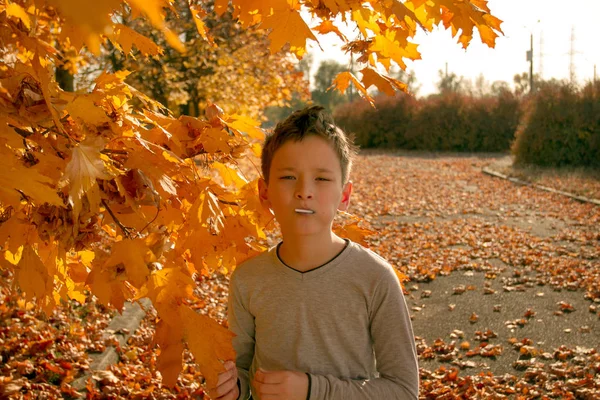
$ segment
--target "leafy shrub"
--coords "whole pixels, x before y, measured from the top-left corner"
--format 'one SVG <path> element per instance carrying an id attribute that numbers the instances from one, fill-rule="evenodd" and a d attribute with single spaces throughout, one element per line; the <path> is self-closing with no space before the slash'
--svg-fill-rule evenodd
<path id="1" fill-rule="evenodd" d="M 341 127 L 347 131 L 355 134 L 357 144 L 364 148 L 395 148 L 437 151 L 508 151 L 516 129 L 520 115 L 518 99 L 508 90 L 496 96 L 476 98 L 456 93 L 434 96 L 424 100 L 417 100 L 413 97 L 402 94 L 392 98 L 383 96 L 377 98 L 376 108 L 371 107 L 363 101 L 351 103 L 338 108 L 335 115 L 336 120 Z"/>
<path id="2" fill-rule="evenodd" d="M 375 98 L 376 108 L 371 107 L 367 102 L 360 100 L 338 107 L 335 112 L 335 119 L 338 125 L 347 132 L 355 134 L 355 143 L 364 148 L 401 148 L 406 146 L 406 135 L 415 110 L 417 101 L 414 97 L 401 93 L 394 97 L 381 95 Z"/>
<path id="3" fill-rule="evenodd" d="M 518 131 L 515 143 L 512 150 L 517 164 L 525 163 L 546 166 L 569 166 L 600 167 L 600 84 L 589 83 L 582 89 L 578 89 L 564 82 L 544 82 L 539 88 L 537 92 L 528 105 L 528 111 L 521 127 Z"/>

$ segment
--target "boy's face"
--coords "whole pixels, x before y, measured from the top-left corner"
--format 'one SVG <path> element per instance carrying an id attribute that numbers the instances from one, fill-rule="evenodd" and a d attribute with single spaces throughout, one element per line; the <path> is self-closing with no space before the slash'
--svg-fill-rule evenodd
<path id="1" fill-rule="evenodd" d="M 337 210 L 346 210 L 349 204 L 352 186 L 350 182 L 343 184 L 341 165 L 337 155 L 332 146 L 324 139 L 317 136 L 309 136 L 300 141 L 291 140 L 283 144 L 275 153 L 271 163 L 268 185 L 263 179 L 259 183 L 260 197 L 263 205 L 271 209 L 280 225 L 284 236 L 325 235 L 330 233 L 333 220 Z"/>

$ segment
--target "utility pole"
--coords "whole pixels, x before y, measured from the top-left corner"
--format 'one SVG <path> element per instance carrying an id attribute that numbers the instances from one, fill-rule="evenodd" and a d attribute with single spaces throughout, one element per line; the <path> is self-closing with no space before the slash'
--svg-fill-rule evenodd
<path id="1" fill-rule="evenodd" d="M 543 35 L 543 31 L 540 31 L 539 47 L 538 54 L 539 61 L 538 66 L 538 75 L 542 80 L 543 78 L 543 52 L 544 44 Z"/>
<path id="2" fill-rule="evenodd" d="M 575 39 L 575 28 L 576 27 L 572 26 L 571 37 L 571 41 L 570 54 L 569 52 L 570 58 L 570 66 L 569 70 L 570 82 L 571 84 L 575 84 L 575 65 L 574 61 L 575 51 L 574 47 Z"/>
<path id="3" fill-rule="evenodd" d="M 595 84 L 596 80 L 596 75 L 597 77 L 596 72 L 596 64 L 594 64 L 594 68 L 593 81 Z"/>
<path id="4" fill-rule="evenodd" d="M 534 91 L 533 69 L 533 35 L 531 32 L 530 37 L 530 49 L 528 53 L 527 54 L 528 61 L 530 62 L 529 81 L 530 85 L 530 93 L 533 93 Z"/>

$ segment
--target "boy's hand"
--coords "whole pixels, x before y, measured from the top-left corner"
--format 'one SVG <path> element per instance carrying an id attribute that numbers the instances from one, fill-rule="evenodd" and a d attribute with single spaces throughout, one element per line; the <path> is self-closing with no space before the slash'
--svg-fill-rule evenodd
<path id="1" fill-rule="evenodd" d="M 308 386 L 308 378 L 306 374 L 298 371 L 267 371 L 259 368 L 254 377 L 252 384 L 254 388 L 258 393 L 261 400 L 304 400 L 307 398 Z"/>
<path id="2" fill-rule="evenodd" d="M 236 400 L 239 396 L 239 389 L 237 385 L 238 377 L 238 373 L 236 365 L 233 361 L 226 361 L 224 364 L 226 371 L 219 374 L 218 377 L 218 382 L 216 387 L 208 389 L 209 397 L 213 400 Z"/>

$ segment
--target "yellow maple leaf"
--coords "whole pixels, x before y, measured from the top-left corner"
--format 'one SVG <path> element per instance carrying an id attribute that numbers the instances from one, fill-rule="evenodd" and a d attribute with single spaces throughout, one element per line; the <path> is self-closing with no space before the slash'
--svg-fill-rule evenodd
<path id="1" fill-rule="evenodd" d="M 20 204 L 21 198 L 21 192 L 38 204 L 42 204 L 46 202 L 58 206 L 64 206 L 62 199 L 57 195 L 57 190 L 54 186 L 55 182 L 51 179 L 41 174 L 34 168 L 29 168 L 23 165 L 17 158 L 14 153 L 5 146 L 0 148 L 0 155 L 3 165 L 3 172 L 0 176 L 0 201 L 7 205 L 11 205 L 16 206 Z"/>
<path id="2" fill-rule="evenodd" d="M 365 238 L 374 234 L 375 232 L 365 228 L 358 226 L 358 220 L 349 224 L 346 224 L 342 226 L 337 226 L 333 229 L 338 235 L 342 236 L 362 245 L 366 245 Z"/>
<path id="3" fill-rule="evenodd" d="M 93 93 L 92 94 L 82 95 L 76 95 L 73 100 L 65 107 L 73 119 L 77 119 L 81 122 L 92 125 L 99 125 L 105 123 L 112 122 L 101 106 L 94 104 L 99 101 L 101 97 Z"/>
<path id="4" fill-rule="evenodd" d="M 213 46 L 216 46 L 211 36 L 208 34 L 206 26 L 203 20 L 201 19 L 204 13 L 204 11 L 198 9 L 190 4 L 190 10 L 197 29 L 200 35 L 209 43 Z"/>
<path id="5" fill-rule="evenodd" d="M 38 255 L 30 245 L 25 245 L 21 258 L 15 269 L 16 273 L 16 280 L 19 284 L 20 288 L 26 293 L 27 300 L 31 300 L 35 296 L 38 302 L 42 302 L 44 298 L 52 293 L 53 287 L 53 276 L 50 276 L 46 267 L 40 259 Z"/>
<path id="6" fill-rule="evenodd" d="M 84 141 L 74 147 L 71 159 L 67 165 L 65 170 L 65 174 L 62 182 L 69 185 L 69 202 L 73 208 L 73 220 L 77 221 L 82 208 L 82 200 L 85 195 L 89 202 L 90 210 L 99 210 L 100 198 L 99 188 L 96 179 L 110 179 L 113 177 L 108 173 L 100 152 L 104 147 L 104 140 L 100 137 L 95 138 L 89 137 Z"/>
<path id="7" fill-rule="evenodd" d="M 330 33 L 333 33 L 337 35 L 342 41 L 347 42 L 347 38 L 346 37 L 333 22 L 329 20 L 326 20 L 321 22 L 321 24 L 320 24 L 313 29 L 323 35 Z"/>
<path id="8" fill-rule="evenodd" d="M 207 316 L 200 315 L 185 305 L 179 309 L 184 330 L 184 337 L 197 363 L 202 374 L 206 379 L 208 387 L 215 387 L 218 380 L 218 374 L 225 371 L 222 362 L 229 360 L 235 360 L 236 355 L 232 343 L 233 333 Z"/>
<path id="9" fill-rule="evenodd" d="M 230 167 L 222 163 L 218 162 L 213 162 L 210 167 L 217 170 L 223 180 L 224 185 L 227 186 L 233 185 L 237 188 L 241 188 L 247 184 L 248 182 L 240 173 L 238 169 Z"/>
<path id="10" fill-rule="evenodd" d="M 351 83 L 358 89 L 360 95 L 364 98 L 374 107 L 374 100 L 368 93 L 365 87 L 361 83 L 351 72 L 346 71 L 338 74 L 335 78 L 332 84 L 328 90 L 335 88 L 343 94 Z"/>
<path id="11" fill-rule="evenodd" d="M 158 357 L 156 366 L 162 376 L 162 383 L 168 387 L 174 387 L 177 382 L 177 379 L 182 369 L 183 353 L 184 348 L 183 337 L 183 328 L 180 323 L 171 325 L 162 320 L 157 323 L 153 343 L 159 345 L 160 349 L 160 353 Z"/>
<path id="12" fill-rule="evenodd" d="M 122 310 L 126 299 L 124 293 L 127 293 L 127 289 L 124 281 L 116 279 L 115 278 L 113 271 L 103 269 L 101 265 L 96 264 L 89 274 L 86 280 L 86 285 L 90 287 L 91 291 L 98 299 L 102 303 L 106 305 L 112 304 L 118 311 Z"/>
<path id="13" fill-rule="evenodd" d="M 376 53 L 384 58 L 389 58 L 395 61 L 402 69 L 406 69 L 406 65 L 403 60 L 404 57 L 412 60 L 417 60 L 421 59 L 421 56 L 417 49 L 418 45 L 407 41 L 406 38 L 398 37 L 398 33 L 394 31 L 388 31 L 384 34 L 375 36 L 369 50 Z"/>
<path id="14" fill-rule="evenodd" d="M 181 52 L 185 52 L 185 47 L 177 35 L 166 26 L 163 9 L 172 6 L 168 0 L 129 0 L 128 3 L 136 14 L 142 13 L 146 15 L 152 24 L 154 26 L 162 31 L 165 35 L 165 37 L 170 46 Z"/>
<path id="15" fill-rule="evenodd" d="M 362 82 L 365 88 L 369 88 L 370 86 L 375 85 L 378 89 L 378 90 L 383 92 L 392 97 L 398 89 L 407 93 L 407 85 L 393 78 L 387 76 L 383 76 L 373 69 L 369 67 L 365 67 L 364 69 L 360 71 L 362 74 Z"/>
<path id="16" fill-rule="evenodd" d="M 111 256 L 104 262 L 103 269 L 108 270 L 112 270 L 123 276 L 135 287 L 139 289 L 146 283 L 150 272 L 146 263 L 154 260 L 152 253 L 145 243 L 143 239 L 125 239 L 114 244 L 111 248 Z"/>
<path id="17" fill-rule="evenodd" d="M 100 53 L 100 47 L 102 40 L 100 35 L 106 33 L 112 24 L 110 14 L 121 6 L 121 0 L 105 0 L 101 1 L 85 0 L 48 0 L 48 3 L 58 9 L 66 21 L 62 28 L 63 36 L 69 37 L 71 43 L 79 50 L 85 42 L 90 51 L 97 55 Z"/>
<path id="18" fill-rule="evenodd" d="M 310 29 L 300 15 L 299 11 L 296 8 L 298 1 L 292 1 L 291 5 L 284 1 L 280 1 L 277 8 L 273 8 L 273 14 L 264 18 L 260 26 L 262 29 L 271 29 L 269 36 L 271 41 L 270 46 L 271 53 L 275 53 L 281 49 L 286 43 L 290 43 L 290 51 L 300 58 L 306 53 L 306 40 L 311 39 L 318 43 L 318 41 Z"/>
<path id="19" fill-rule="evenodd" d="M 25 10 L 19 5 L 15 3 L 9 2 L 6 7 L 5 11 L 6 11 L 8 17 L 16 17 L 21 20 L 28 30 L 30 29 L 31 23 L 29 16 Z"/>
<path id="20" fill-rule="evenodd" d="M 190 276 L 183 272 L 179 268 L 170 267 L 152 272 L 147 281 L 141 288 L 137 294 L 136 299 L 147 297 L 151 300 L 158 313 L 159 316 L 169 324 L 173 326 L 179 323 L 179 317 L 177 310 L 183 299 L 189 299 L 193 298 L 193 290 L 195 286 L 195 282 Z"/>
<path id="21" fill-rule="evenodd" d="M 225 121 L 226 125 L 233 129 L 246 133 L 252 138 L 260 140 L 264 140 L 265 136 L 264 131 L 260 127 L 260 123 L 256 121 L 249 117 L 235 114 L 230 116 Z"/>
<path id="22" fill-rule="evenodd" d="M 134 30 L 122 24 L 116 24 L 114 27 L 114 31 L 111 40 L 120 46 L 126 54 L 130 53 L 134 44 L 144 56 L 163 54 L 163 49 L 146 36 L 140 34 Z"/>

